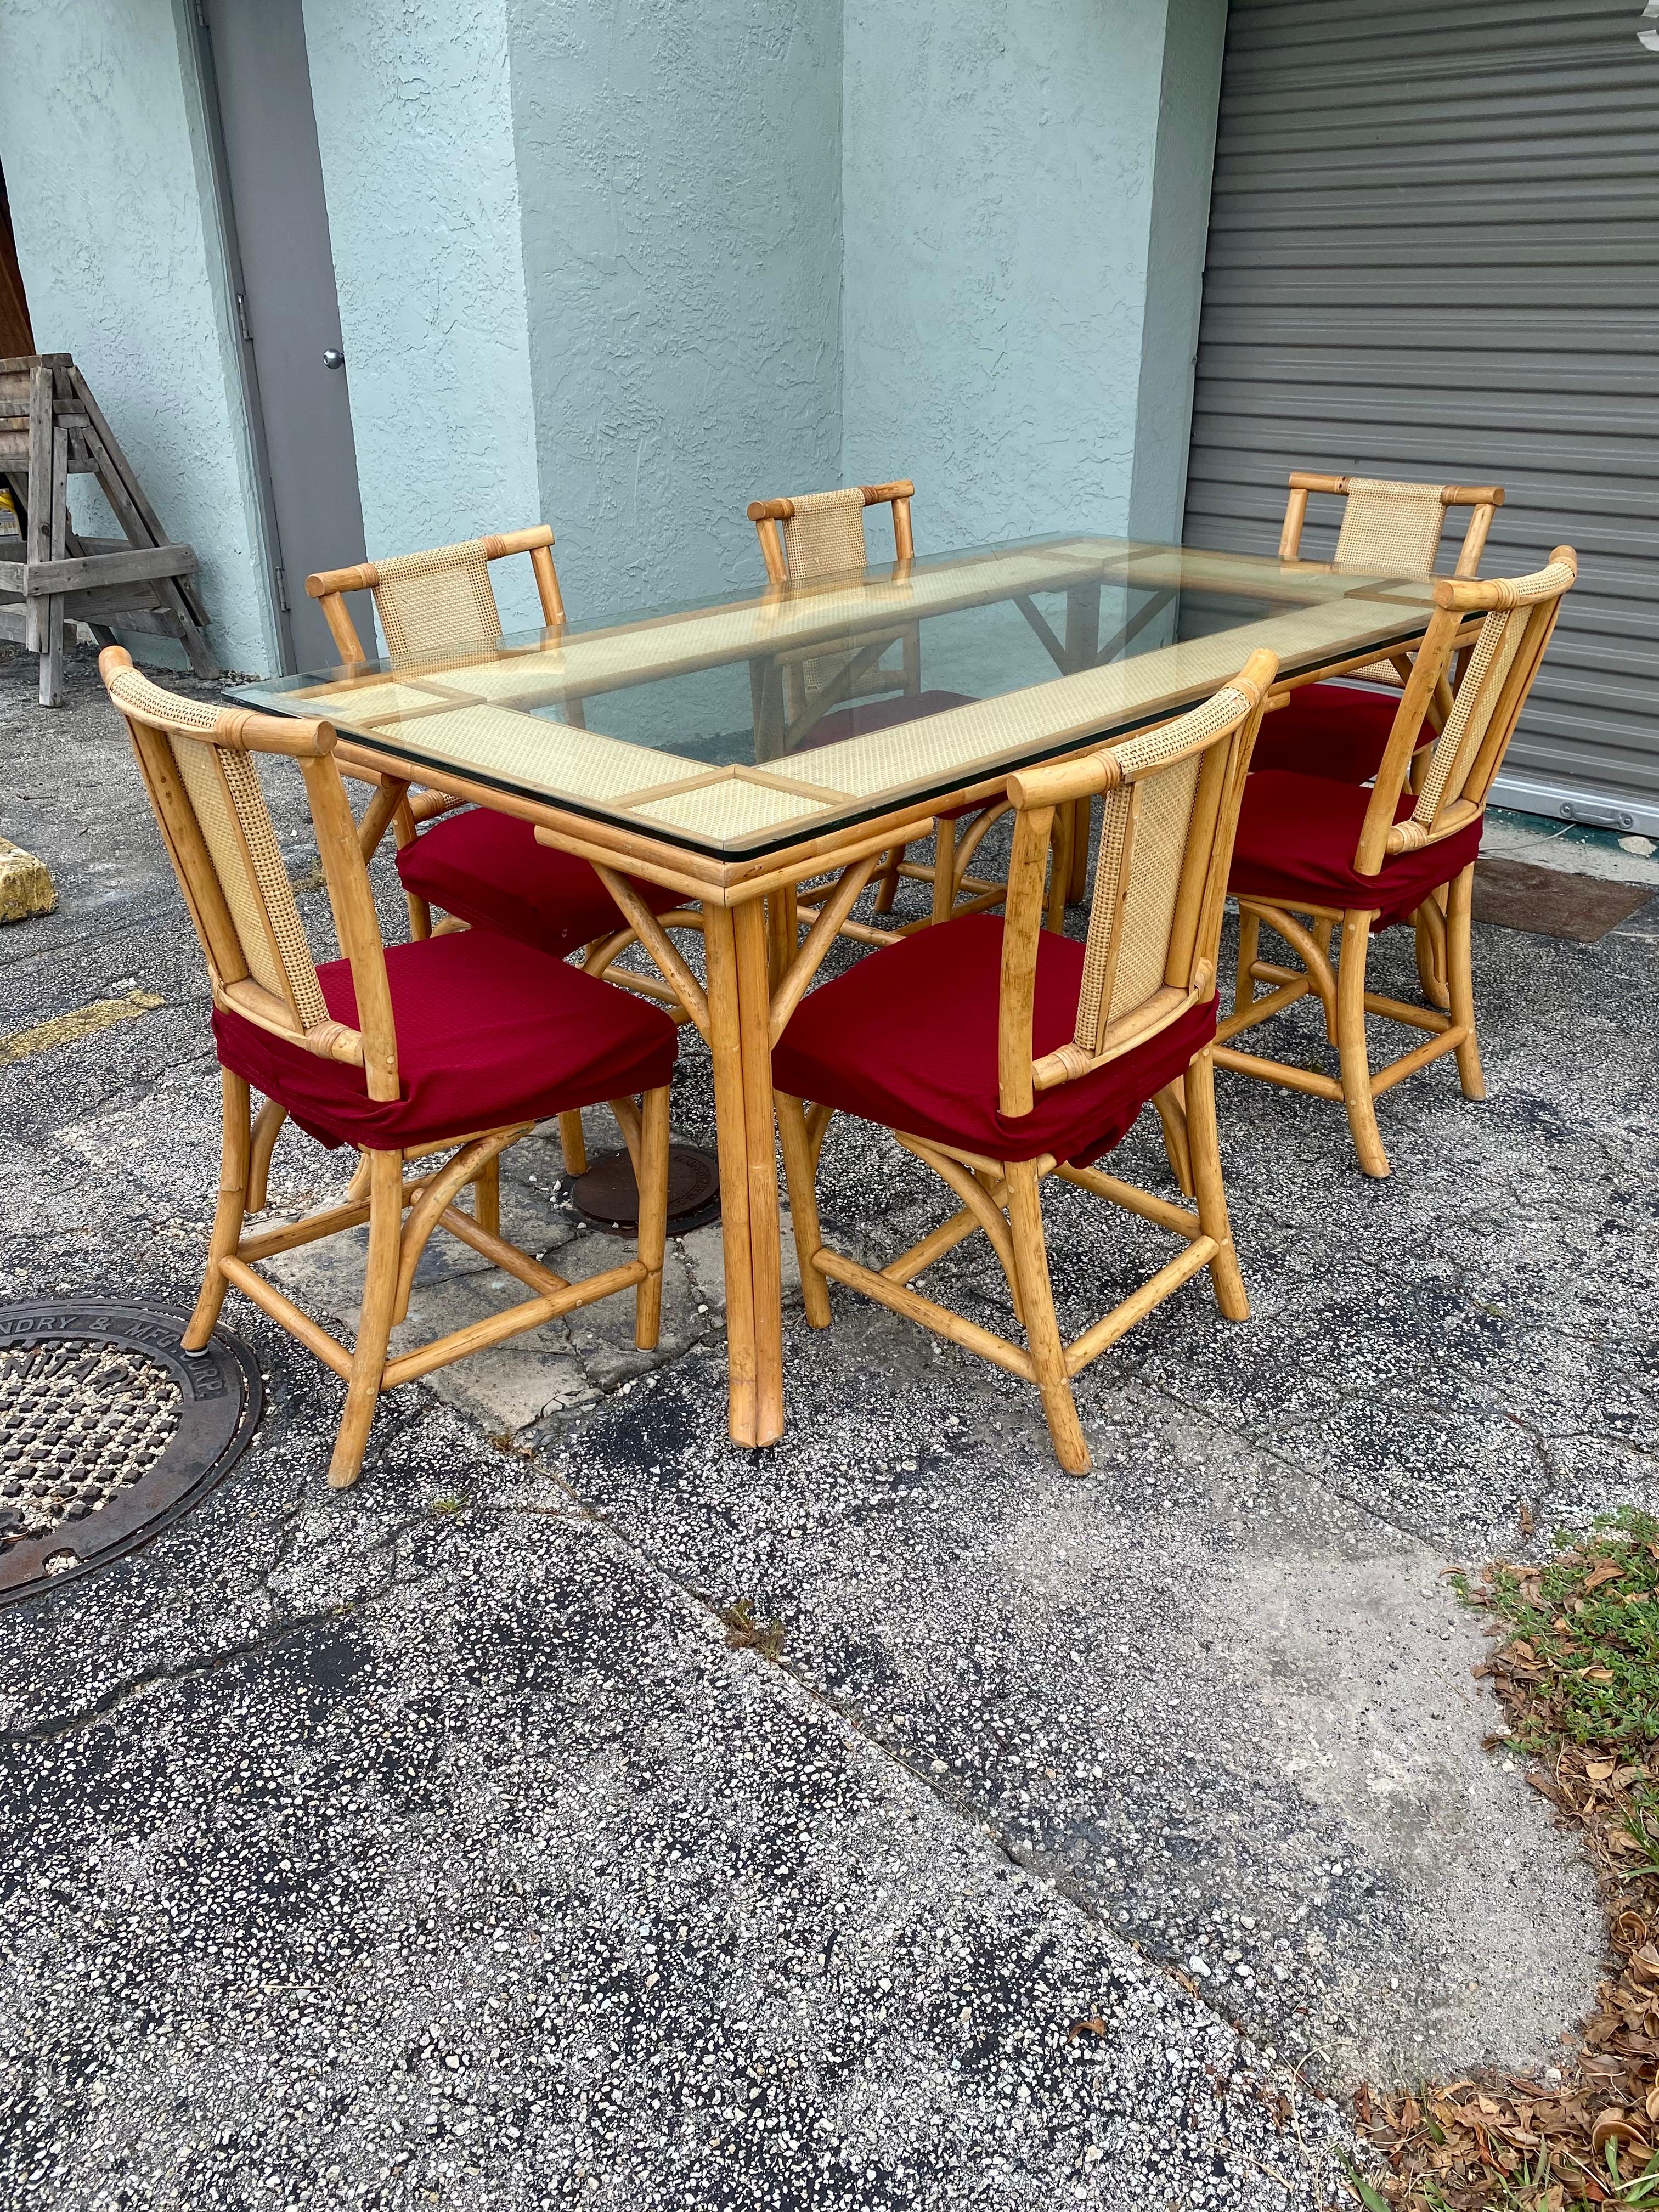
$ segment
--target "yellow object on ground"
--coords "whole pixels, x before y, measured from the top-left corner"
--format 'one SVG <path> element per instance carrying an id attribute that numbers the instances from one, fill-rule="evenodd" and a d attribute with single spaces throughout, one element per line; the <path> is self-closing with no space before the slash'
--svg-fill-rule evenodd
<path id="1" fill-rule="evenodd" d="M 0 922 L 15 921 L 52 912 L 57 902 L 55 886 L 45 862 L 0 837 Z"/>
<path id="2" fill-rule="evenodd" d="M 136 989 L 119 998 L 100 1000 L 44 1023 L 0 1037 L 0 1067 L 25 1059 L 137 1017 L 166 1003 L 161 996 Z"/>

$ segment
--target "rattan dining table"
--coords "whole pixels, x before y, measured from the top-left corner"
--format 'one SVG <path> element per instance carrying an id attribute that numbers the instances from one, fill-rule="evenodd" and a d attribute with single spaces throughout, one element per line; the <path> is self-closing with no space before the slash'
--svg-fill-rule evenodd
<path id="1" fill-rule="evenodd" d="M 732 1437 L 745 1446 L 774 1443 L 784 1430 L 780 1224 L 770 1050 L 881 858 L 954 809 L 995 801 L 1008 773 L 1150 726 L 1211 693 L 1261 647 L 1278 656 L 1280 690 L 1410 652 L 1433 614 L 1432 584 L 1339 571 L 1315 562 L 1196 550 L 1087 534 L 1059 534 L 896 562 L 503 636 L 492 647 L 370 662 L 239 687 L 234 698 L 267 712 L 326 719 L 337 731 L 342 766 L 445 792 L 531 821 L 542 841 L 594 863 L 711 1051 L 721 1193 Z M 678 953 L 632 884 L 644 878 L 701 908 L 707 980 Z M 892 666 L 896 700 L 873 712 L 866 697 L 872 675 Z M 1087 836 L 1072 841 L 1070 892 L 1084 892 Z M 826 882 L 803 908 L 800 885 Z"/>

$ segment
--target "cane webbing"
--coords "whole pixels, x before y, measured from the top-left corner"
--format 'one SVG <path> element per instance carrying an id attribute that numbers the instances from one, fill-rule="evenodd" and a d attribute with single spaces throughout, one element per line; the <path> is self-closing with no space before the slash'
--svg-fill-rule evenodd
<path id="1" fill-rule="evenodd" d="M 1412 818 L 1425 827 L 1431 825 L 1443 802 L 1458 797 L 1462 779 L 1485 736 L 1525 629 L 1526 615 L 1505 610 L 1486 617 L 1444 727 L 1433 749 Z"/>
<path id="2" fill-rule="evenodd" d="M 160 688 L 134 667 L 118 671 L 108 682 L 108 690 L 119 707 L 137 720 L 155 728 L 191 732 L 209 738 L 216 731 L 222 708 L 214 702 L 188 699 Z"/>
<path id="3" fill-rule="evenodd" d="M 801 582 L 830 574 L 863 568 L 867 559 L 862 490 L 857 487 L 801 496 L 793 501 L 795 514 L 782 525 L 787 567 L 792 581 Z M 852 663 L 852 653 L 809 657 L 785 677 L 797 676 L 789 705 L 796 714 L 835 682 Z"/>
<path id="4" fill-rule="evenodd" d="M 109 683 L 110 694 L 125 713 L 165 734 L 209 852 L 251 975 L 279 1000 L 291 1000 L 306 1028 L 328 1018 L 313 961 L 253 761 L 240 749 L 211 742 L 222 711 L 216 705 L 170 694 L 131 669 L 118 672 Z"/>
<path id="5" fill-rule="evenodd" d="M 1429 829 L 1445 804 L 1456 801 L 1480 750 L 1528 628 L 1529 610 L 1543 601 L 1559 597 L 1573 582 L 1576 571 L 1564 563 L 1553 563 L 1528 577 L 1505 580 L 1505 595 L 1513 604 L 1486 615 L 1442 733 L 1437 740 L 1412 818 Z"/>
<path id="6" fill-rule="evenodd" d="M 488 562 L 482 540 L 475 540 L 391 558 L 375 564 L 378 578 L 373 592 L 390 653 L 394 657 L 459 647 L 494 645 L 503 633 L 488 572 Z"/>
<path id="7" fill-rule="evenodd" d="M 1439 485 L 1349 477 L 1344 514 L 1334 556 L 1336 567 L 1382 576 L 1426 577 L 1432 572 L 1445 513 Z"/>
<path id="8" fill-rule="evenodd" d="M 1104 793 L 1103 817 L 1074 1037 L 1077 1046 L 1092 1057 L 1097 1049 L 1097 1039 L 1103 1024 L 1100 1018 L 1115 946 L 1124 863 L 1133 799 L 1133 786 L 1122 786 Z"/>
<path id="9" fill-rule="evenodd" d="M 1108 1023 L 1134 1008 L 1164 985 L 1175 908 L 1183 873 L 1200 762 L 1195 754 L 1154 775 L 1143 787 L 1112 992 L 1103 1014 Z"/>
<path id="10" fill-rule="evenodd" d="M 1099 1051 L 1105 1028 L 1164 987 L 1176 904 L 1186 866 L 1203 866 L 1205 855 L 1188 855 L 1187 849 L 1202 749 L 1237 725 L 1249 708 L 1245 696 L 1228 685 L 1195 709 L 1111 749 L 1126 783 L 1107 793 L 1073 1042 L 1091 1057 Z M 1133 839 L 1127 836 L 1133 791 L 1141 787 Z"/>
<path id="11" fill-rule="evenodd" d="M 861 489 L 853 488 L 804 495 L 793 501 L 794 514 L 781 524 L 787 561 L 791 580 L 804 581 L 832 573 L 864 567 L 867 557 L 864 524 L 864 501 Z"/>
<path id="12" fill-rule="evenodd" d="M 303 1028 L 328 1018 L 315 969 L 254 764 L 246 754 L 169 732 L 169 743 L 209 850 L 250 972 L 254 979 L 281 1000 L 291 999 Z"/>
<path id="13" fill-rule="evenodd" d="M 805 819 L 817 811 L 821 802 L 814 793 L 782 789 L 746 779 L 737 772 L 720 780 L 643 802 L 636 811 L 643 817 L 685 830 L 716 836 L 751 831 L 789 821 Z"/>
<path id="14" fill-rule="evenodd" d="M 1375 574 L 1426 577 L 1432 573 L 1443 522 L 1441 487 L 1413 483 L 1350 477 L 1334 565 Z M 1379 659 L 1350 672 L 1358 678 L 1401 689 L 1401 678 L 1391 662 Z"/>

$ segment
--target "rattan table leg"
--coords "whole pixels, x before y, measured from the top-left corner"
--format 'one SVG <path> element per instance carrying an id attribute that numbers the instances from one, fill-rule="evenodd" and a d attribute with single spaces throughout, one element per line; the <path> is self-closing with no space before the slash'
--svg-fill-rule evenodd
<path id="1" fill-rule="evenodd" d="M 708 997 L 720 1167 L 728 1363 L 729 1431 L 734 1443 L 757 1443 L 754 1275 L 750 1221 L 750 1183 L 737 956 L 732 909 L 710 902 L 705 908 Z"/>
<path id="2" fill-rule="evenodd" d="M 753 897 L 732 909 L 741 1050 L 754 1341 L 755 1405 L 753 1444 L 775 1442 L 783 1433 L 781 1221 L 770 1042 L 771 995 L 767 921 L 762 901 Z"/>

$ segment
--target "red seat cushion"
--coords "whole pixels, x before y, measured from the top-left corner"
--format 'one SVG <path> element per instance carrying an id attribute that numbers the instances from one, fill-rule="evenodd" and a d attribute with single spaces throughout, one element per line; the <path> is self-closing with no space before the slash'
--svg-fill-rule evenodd
<path id="1" fill-rule="evenodd" d="M 806 750 L 887 728 L 973 702 L 971 696 L 946 690 L 927 690 L 917 694 L 860 703 L 830 713 L 811 732 L 799 750 Z M 981 801 L 969 805 L 936 810 L 937 818 L 954 820 L 980 812 L 988 802 Z"/>
<path id="2" fill-rule="evenodd" d="M 215 1010 L 213 1024 L 220 1062 L 283 1105 L 294 1121 L 328 1146 L 348 1142 L 376 1149 L 396 1149 L 527 1121 L 662 1086 L 667 1083 L 678 1054 L 677 1027 L 659 1007 L 526 945 L 481 929 L 386 948 L 386 970 L 392 1003 L 402 1096 L 398 1101 L 371 1101 L 362 1070 L 320 1058 L 226 1010 Z M 356 1028 L 356 1004 L 349 963 L 339 959 L 318 969 L 323 995 L 331 1017 Z"/>
<path id="3" fill-rule="evenodd" d="M 1294 908 L 1301 902 L 1336 908 L 1379 909 L 1378 928 L 1407 918 L 1431 890 L 1455 878 L 1479 854 L 1483 817 L 1452 836 L 1419 851 L 1390 857 L 1376 877 L 1358 875 L 1352 865 L 1370 793 L 1369 787 L 1279 771 L 1260 771 L 1247 777 L 1228 887 L 1235 895 L 1254 896 Z M 1396 804 L 1395 820 L 1406 819 L 1417 802 L 1408 790 Z"/>
<path id="4" fill-rule="evenodd" d="M 774 1079 L 779 1090 L 901 1131 L 1005 1161 L 1049 1153 L 1082 1165 L 1111 1150 L 1127 1133 L 1150 1097 L 1180 1075 L 1214 1036 L 1218 1012 L 1214 998 L 1191 1009 L 1155 1037 L 1093 1073 L 1037 1095 L 1029 1116 L 1005 1117 L 999 1105 L 998 1048 L 1002 918 L 983 914 L 959 917 L 870 954 L 838 978 L 808 994 L 789 1023 L 774 1053 Z M 1073 1035 L 1085 953 L 1083 944 L 1045 931 L 1039 938 L 1033 1030 L 1035 1055 L 1056 1048 Z"/>
<path id="5" fill-rule="evenodd" d="M 1252 770 L 1283 770 L 1346 783 L 1364 783 L 1377 774 L 1399 703 L 1398 696 L 1328 681 L 1293 690 L 1285 706 L 1265 716 L 1251 758 Z M 1419 744 L 1431 741 L 1434 732 L 1425 726 L 1419 732 Z"/>
<path id="6" fill-rule="evenodd" d="M 436 821 L 397 854 L 397 869 L 406 890 L 466 921 L 560 957 L 623 927 L 625 920 L 589 862 L 538 842 L 530 823 L 480 806 Z M 683 894 L 640 880 L 635 886 L 654 913 L 684 903 Z"/>

